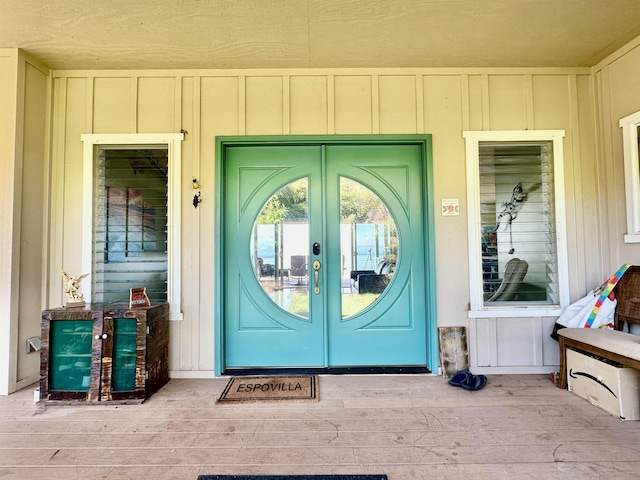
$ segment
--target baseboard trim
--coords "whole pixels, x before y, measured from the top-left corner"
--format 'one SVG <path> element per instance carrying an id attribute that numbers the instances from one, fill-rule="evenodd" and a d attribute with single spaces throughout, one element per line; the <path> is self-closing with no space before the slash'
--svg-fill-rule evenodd
<path id="1" fill-rule="evenodd" d="M 35 387 L 39 386 L 40 379 L 40 375 L 39 373 L 35 373 L 21 380 L 16 383 L 16 390 L 14 391 L 18 391 L 30 386 L 36 384 Z"/>
<path id="2" fill-rule="evenodd" d="M 533 366 L 515 367 L 485 367 L 475 366 L 471 365 L 470 369 L 474 374 L 495 375 L 525 374 L 547 374 L 559 371 L 559 366 L 549 366 L 537 367 Z"/>
<path id="3" fill-rule="evenodd" d="M 179 379 L 208 379 L 215 378 L 215 371 L 169 371 L 169 377 Z"/>

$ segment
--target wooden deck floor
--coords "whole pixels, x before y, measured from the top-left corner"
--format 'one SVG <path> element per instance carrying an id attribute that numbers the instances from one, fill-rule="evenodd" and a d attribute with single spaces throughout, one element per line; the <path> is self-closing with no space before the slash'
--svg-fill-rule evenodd
<path id="1" fill-rule="evenodd" d="M 41 407 L 33 403 L 33 387 L 0 399 L 0 477 L 4 479 L 196 479 L 199 474 L 387 474 L 390 480 L 481 479 L 638 479 L 640 475 L 640 422 L 619 420 L 552 384 L 546 375 L 491 376 L 485 389 L 473 393 L 447 384 L 444 378 L 425 375 L 360 376 L 320 376 L 320 402 L 312 403 L 221 405 L 214 403 L 228 379 L 194 380 L 174 379 L 142 405 Z"/>

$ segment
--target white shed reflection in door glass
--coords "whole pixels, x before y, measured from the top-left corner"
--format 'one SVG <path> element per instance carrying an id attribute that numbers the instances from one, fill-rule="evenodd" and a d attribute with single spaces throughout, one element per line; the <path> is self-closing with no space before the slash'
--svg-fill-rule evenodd
<path id="1" fill-rule="evenodd" d="M 304 318 L 309 318 L 308 263 L 309 226 L 308 201 L 308 178 L 303 178 L 290 183 L 271 196 L 261 209 L 254 224 L 250 241 L 250 254 L 255 275 L 265 293 L 283 310 Z"/>

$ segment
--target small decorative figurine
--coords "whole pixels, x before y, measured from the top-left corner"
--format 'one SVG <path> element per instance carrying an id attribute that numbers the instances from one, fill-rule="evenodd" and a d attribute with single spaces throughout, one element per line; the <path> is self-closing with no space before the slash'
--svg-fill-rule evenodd
<path id="1" fill-rule="evenodd" d="M 66 306 L 69 307 L 76 307 L 85 305 L 83 294 L 80 291 L 80 282 L 90 274 L 84 274 L 77 277 L 71 277 L 66 271 L 62 270 L 61 271 L 64 283 L 64 291 L 67 297 Z"/>

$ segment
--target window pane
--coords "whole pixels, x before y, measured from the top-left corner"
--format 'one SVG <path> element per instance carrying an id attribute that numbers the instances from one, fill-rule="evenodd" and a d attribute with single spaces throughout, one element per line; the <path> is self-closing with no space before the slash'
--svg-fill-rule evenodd
<path id="1" fill-rule="evenodd" d="M 57 320 L 51 322 L 50 327 L 50 390 L 83 391 L 88 391 L 90 387 L 93 320 Z"/>
<path id="2" fill-rule="evenodd" d="M 358 313 L 373 303 L 383 294 L 391 280 L 397 263 L 399 246 L 396 225 L 388 209 L 376 194 L 360 183 L 343 176 L 340 180 L 340 236 L 342 268 L 342 317 L 347 317 Z"/>
<path id="3" fill-rule="evenodd" d="M 509 142 L 480 142 L 479 161 L 480 172 L 481 234 L 483 293 L 485 304 L 494 305 L 503 302 L 518 302 L 548 304 L 558 303 L 557 246 L 555 229 L 552 142 L 543 141 L 531 143 Z"/>
<path id="4" fill-rule="evenodd" d="M 139 147 L 130 146 L 96 146 L 94 161 L 94 219 L 92 297 L 95 302 L 128 303 L 130 288 L 144 286 L 152 303 L 167 301 L 167 198 L 168 150 L 165 145 L 159 146 L 147 145 Z"/>
<path id="5" fill-rule="evenodd" d="M 304 318 L 309 318 L 308 258 L 309 230 L 308 199 L 308 178 L 303 178 L 290 183 L 271 196 L 259 213 L 253 228 L 250 244 L 250 254 L 255 275 L 265 293 L 282 309 Z"/>
<path id="6" fill-rule="evenodd" d="M 114 318 L 113 351 L 113 364 L 112 391 L 130 391 L 135 390 L 136 368 L 137 321 L 137 318 Z"/>

